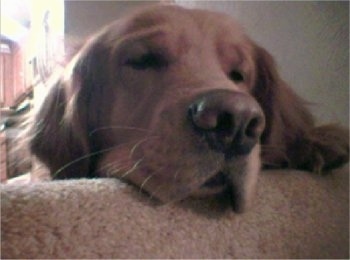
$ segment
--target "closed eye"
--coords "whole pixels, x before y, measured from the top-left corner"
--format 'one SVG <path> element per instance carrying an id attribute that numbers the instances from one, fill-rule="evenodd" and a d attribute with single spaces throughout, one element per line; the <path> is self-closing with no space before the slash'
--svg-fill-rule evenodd
<path id="1" fill-rule="evenodd" d="M 158 53 L 149 52 L 140 56 L 133 58 L 128 59 L 125 64 L 126 65 L 136 70 L 157 69 L 165 68 L 168 64 L 167 59 L 166 61 L 165 57 Z"/>

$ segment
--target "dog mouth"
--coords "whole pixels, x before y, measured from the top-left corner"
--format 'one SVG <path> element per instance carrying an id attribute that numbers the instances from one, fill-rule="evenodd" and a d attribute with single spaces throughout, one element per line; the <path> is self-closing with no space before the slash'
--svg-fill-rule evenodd
<path id="1" fill-rule="evenodd" d="M 228 200 L 232 209 L 236 212 L 240 212 L 241 206 L 241 196 L 239 196 L 239 189 L 234 183 L 231 179 L 229 174 L 223 171 L 219 171 L 217 174 L 207 180 L 193 195 L 196 197 L 206 197 L 210 196 L 221 195 L 225 196 Z"/>
<path id="2" fill-rule="evenodd" d="M 221 190 L 225 189 L 225 188 L 227 185 L 227 177 L 225 173 L 221 171 L 206 181 L 202 186 L 202 188 L 206 188 L 212 190 L 217 190 L 215 189 Z"/>

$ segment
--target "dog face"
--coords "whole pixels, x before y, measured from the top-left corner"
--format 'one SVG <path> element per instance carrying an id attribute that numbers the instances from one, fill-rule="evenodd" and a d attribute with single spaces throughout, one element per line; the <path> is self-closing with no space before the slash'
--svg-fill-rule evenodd
<path id="1" fill-rule="evenodd" d="M 117 72 L 108 83 L 110 90 L 105 94 L 114 95 L 108 118 L 109 122 L 105 128 L 106 121 L 94 123 L 92 128 L 97 138 L 103 138 L 93 143 L 100 143 L 98 150 L 112 146 L 117 147 L 104 155 L 97 168 L 103 174 L 125 178 L 141 187 L 152 195 L 166 202 L 183 198 L 193 193 L 207 194 L 223 191 L 229 184 L 239 200 L 235 201 L 237 205 L 246 204 L 242 200 L 249 197 L 257 177 L 260 166 L 258 138 L 264 127 L 264 116 L 259 106 L 250 94 L 253 87 L 254 69 L 252 46 L 244 35 L 232 29 L 232 23 L 228 20 L 224 21 L 215 15 L 209 17 L 198 13 L 197 21 L 185 11 L 173 8 L 164 12 L 146 13 L 126 22 L 124 37 L 118 44 L 111 43 L 112 62 L 107 62 L 110 67 L 104 69 Z M 120 39 L 120 32 L 107 29 L 110 39 Z M 187 22 L 177 24 L 178 15 Z M 99 130 L 96 125 L 104 128 Z M 140 25 L 148 24 L 146 28 Z M 229 30 L 232 34 L 226 35 Z"/>
<path id="2" fill-rule="evenodd" d="M 190 196 L 203 196 L 226 192 L 232 197 L 232 205 L 236 211 L 243 211 L 251 201 L 261 163 L 261 144 L 277 144 L 281 154 L 288 150 L 295 137 L 293 133 L 283 134 L 283 126 L 291 106 L 300 112 L 292 119 L 297 126 L 307 123 L 312 124 L 312 118 L 306 110 L 300 108 L 301 101 L 279 78 L 270 55 L 246 36 L 241 28 L 229 17 L 208 11 L 188 10 L 173 6 L 157 6 L 130 15 L 105 28 L 90 40 L 74 58 L 54 85 L 36 117 L 33 127 L 34 134 L 31 143 L 32 151 L 50 168 L 53 178 L 67 178 L 101 176 L 116 177 L 129 181 L 163 202 L 175 201 Z M 283 155 L 271 151 L 265 155 L 268 161 L 283 165 Z M 293 100 L 281 102 L 285 95 Z"/>

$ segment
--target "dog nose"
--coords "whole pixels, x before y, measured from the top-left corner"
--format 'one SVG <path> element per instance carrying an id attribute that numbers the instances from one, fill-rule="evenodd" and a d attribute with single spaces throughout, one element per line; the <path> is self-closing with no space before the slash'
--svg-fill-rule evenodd
<path id="1" fill-rule="evenodd" d="M 261 108 L 255 99 L 248 95 L 243 93 L 234 92 L 226 90 L 220 90 L 207 93 L 196 98 L 196 100 L 189 106 L 188 113 L 189 118 L 196 132 L 204 136 L 210 148 L 221 152 L 225 154 L 227 159 L 235 155 L 244 155 L 249 153 L 258 141 L 265 127 L 265 119 Z"/>

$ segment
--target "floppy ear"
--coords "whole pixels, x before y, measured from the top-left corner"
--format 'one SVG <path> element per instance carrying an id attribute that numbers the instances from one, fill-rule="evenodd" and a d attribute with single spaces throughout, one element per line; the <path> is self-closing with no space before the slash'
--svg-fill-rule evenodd
<path id="1" fill-rule="evenodd" d="M 48 167 L 53 178 L 61 179 L 66 178 L 82 177 L 87 173 L 89 162 L 88 160 L 80 160 L 81 156 L 85 154 L 89 154 L 89 145 L 87 141 L 85 128 L 74 120 L 77 116 L 72 114 L 68 105 L 69 101 L 66 91 L 66 83 L 59 80 L 50 90 L 35 118 L 30 131 L 30 140 L 29 142 L 31 151 Z"/>
<path id="2" fill-rule="evenodd" d="M 262 156 L 264 165 L 268 167 L 288 167 L 319 172 L 339 166 L 349 160 L 349 138 L 348 130 L 335 125 L 331 125 L 316 127 L 312 116 L 306 107 L 306 102 L 293 91 L 280 77 L 277 72 L 274 60 L 268 52 L 262 48 L 257 46 L 256 49 L 256 66 L 257 76 L 254 91 L 254 95 L 262 107 L 266 117 L 266 128 L 262 136 Z"/>
<path id="3" fill-rule="evenodd" d="M 103 65 L 106 61 L 102 60 L 103 48 L 101 48 L 95 43 L 89 43 L 71 62 L 67 67 L 59 79 L 55 81 L 34 119 L 30 132 L 30 138 L 29 143 L 32 153 L 36 155 L 50 170 L 52 177 L 60 179 L 67 178 L 93 177 L 93 155 L 94 149 L 89 138 L 89 131 L 93 128 L 98 116 L 96 107 L 97 105 L 95 99 L 101 99 L 98 95 L 102 95 L 100 89 L 105 85 L 105 74 Z"/>

